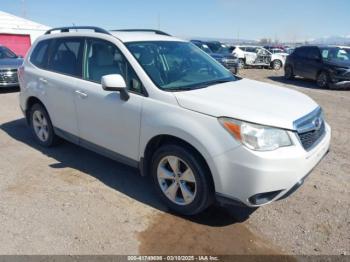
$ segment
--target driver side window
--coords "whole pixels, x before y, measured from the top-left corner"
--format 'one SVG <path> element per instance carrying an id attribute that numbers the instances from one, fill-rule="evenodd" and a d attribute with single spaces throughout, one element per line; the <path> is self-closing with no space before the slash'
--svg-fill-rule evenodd
<path id="1" fill-rule="evenodd" d="M 96 39 L 88 39 L 85 52 L 84 67 L 84 79 L 95 82 L 100 83 L 103 76 L 111 74 L 118 74 L 122 75 L 127 85 L 128 90 L 138 93 L 142 93 L 142 85 L 134 70 L 117 47 L 114 44 L 104 40 Z"/>

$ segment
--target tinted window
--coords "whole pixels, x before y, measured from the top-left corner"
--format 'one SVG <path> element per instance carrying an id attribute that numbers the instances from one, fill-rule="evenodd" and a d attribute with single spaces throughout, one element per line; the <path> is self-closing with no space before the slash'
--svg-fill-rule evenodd
<path id="1" fill-rule="evenodd" d="M 315 47 L 311 47 L 310 49 L 309 47 L 307 54 L 307 58 L 315 60 L 316 59 L 320 59 L 320 53 L 319 49 Z"/>
<path id="2" fill-rule="evenodd" d="M 84 42 L 82 38 L 56 38 L 54 42 L 49 60 L 48 65 L 48 69 L 57 72 L 73 76 L 80 77 L 82 76 L 82 57 Z"/>
<path id="3" fill-rule="evenodd" d="M 307 57 L 308 49 L 309 48 L 303 47 L 295 49 L 294 53 L 293 54 L 301 58 L 305 58 Z"/>
<path id="4" fill-rule="evenodd" d="M 30 59 L 31 63 L 40 68 L 45 68 L 47 64 L 47 57 L 48 49 L 50 42 L 50 40 L 45 40 L 38 43 L 32 53 Z"/>
<path id="5" fill-rule="evenodd" d="M 101 83 L 102 76 L 112 74 L 118 74 L 122 75 L 127 84 L 127 88 L 131 91 L 142 93 L 142 86 L 140 81 L 135 72 L 120 51 L 114 44 L 103 40 L 95 39 L 89 39 L 88 42 L 84 70 L 84 79 L 96 82 Z"/>
<path id="6" fill-rule="evenodd" d="M 324 47 L 326 48 L 321 48 L 322 56 L 323 60 L 335 62 L 349 62 L 350 60 L 350 49 L 348 48 L 330 47 Z"/>

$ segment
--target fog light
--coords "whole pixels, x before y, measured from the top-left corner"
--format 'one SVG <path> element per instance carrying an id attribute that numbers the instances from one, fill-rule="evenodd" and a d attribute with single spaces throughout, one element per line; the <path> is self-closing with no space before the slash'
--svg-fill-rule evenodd
<path id="1" fill-rule="evenodd" d="M 282 190 L 277 190 L 279 191 L 274 191 L 270 192 L 255 194 L 257 195 L 252 196 L 248 199 L 251 204 L 256 205 L 261 205 L 266 203 L 270 201 L 276 197 Z"/>

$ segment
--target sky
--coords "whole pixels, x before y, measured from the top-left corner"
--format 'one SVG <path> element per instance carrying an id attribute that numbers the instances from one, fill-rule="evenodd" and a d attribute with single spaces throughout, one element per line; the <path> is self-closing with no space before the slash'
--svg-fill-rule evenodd
<path id="1" fill-rule="evenodd" d="M 90 25 L 99 26 L 109 29 L 134 28 L 158 28 L 171 34 L 184 37 L 207 37 L 232 39 L 233 38 L 258 40 L 264 38 L 277 39 L 281 41 L 295 41 L 306 40 L 328 36 L 350 36 L 350 0 L 238 0 L 0 0 L 0 10 L 14 14 L 53 27 L 71 25 Z"/>

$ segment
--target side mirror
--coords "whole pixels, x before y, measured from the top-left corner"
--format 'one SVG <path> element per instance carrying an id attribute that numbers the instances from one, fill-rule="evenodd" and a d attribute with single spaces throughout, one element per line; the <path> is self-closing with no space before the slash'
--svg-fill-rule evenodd
<path id="1" fill-rule="evenodd" d="M 109 91 L 115 91 L 120 92 L 120 96 L 122 100 L 127 101 L 130 97 L 128 93 L 126 84 L 124 78 L 119 74 L 110 74 L 112 75 L 107 75 L 103 76 L 101 81 L 102 87 L 104 90 Z"/>

